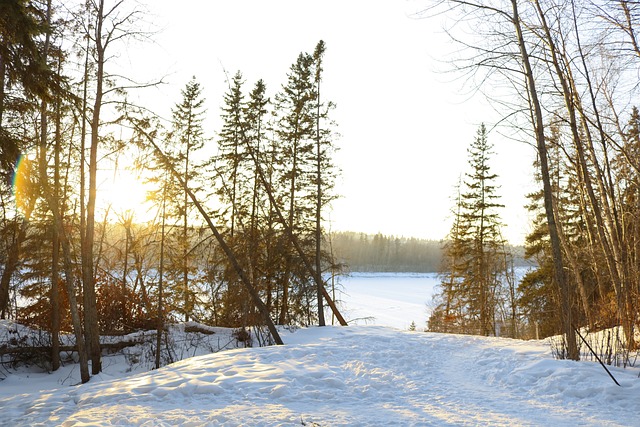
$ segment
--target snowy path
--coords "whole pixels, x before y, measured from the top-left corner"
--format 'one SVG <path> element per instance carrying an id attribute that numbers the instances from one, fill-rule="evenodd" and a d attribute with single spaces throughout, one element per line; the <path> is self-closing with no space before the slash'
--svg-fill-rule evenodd
<path id="1" fill-rule="evenodd" d="M 106 426 L 240 425 L 249 426 L 311 425 L 330 426 L 366 426 L 541 425 L 630 426 L 639 424 L 637 405 L 640 400 L 640 383 L 634 370 L 613 370 L 623 387 L 616 387 L 597 364 L 551 360 L 547 346 L 541 343 L 476 337 L 406 332 L 372 326 L 311 328 L 285 335 L 286 346 L 235 350 L 185 360 L 162 369 L 126 379 L 95 381 L 83 386 L 62 388 L 52 392 L 0 397 L 0 424 L 14 426 L 56 425 L 71 426 L 101 425 Z"/>

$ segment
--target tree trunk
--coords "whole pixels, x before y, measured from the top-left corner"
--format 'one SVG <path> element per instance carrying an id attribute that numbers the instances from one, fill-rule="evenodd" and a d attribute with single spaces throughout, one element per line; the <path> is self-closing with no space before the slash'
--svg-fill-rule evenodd
<path id="1" fill-rule="evenodd" d="M 184 202 L 183 225 L 183 234 L 182 239 L 183 251 L 182 255 L 183 271 L 182 270 L 183 278 L 182 289 L 184 297 L 184 316 L 185 322 L 189 322 L 190 312 L 188 274 L 188 206 L 188 194 L 185 189 L 183 204 Z M 184 183 L 187 188 L 189 184 L 189 164 L 190 144 L 190 140 L 187 138 L 187 146 L 185 160 Z"/>
<path id="2" fill-rule="evenodd" d="M 266 306 L 262 301 L 257 291 L 250 281 L 239 263 L 235 255 L 224 239 L 204 208 L 190 189 L 186 185 L 181 175 L 175 171 L 170 162 L 151 136 L 136 126 L 136 130 L 151 144 L 156 154 L 161 160 L 168 170 L 179 183 L 185 192 L 186 191 L 192 202 L 205 221 L 212 232 L 218 243 L 232 265 L 235 271 L 249 293 L 255 305 L 266 324 L 276 344 L 280 345 L 284 344 L 271 318 Z"/>
<path id="3" fill-rule="evenodd" d="M 161 234 L 160 245 L 160 263 L 158 272 L 159 276 L 158 289 L 157 325 L 156 349 L 155 360 L 155 368 L 160 369 L 161 357 L 162 334 L 164 333 L 164 294 L 164 257 L 165 235 L 166 213 L 166 185 L 164 187 L 162 194 Z M 166 176 L 164 182 L 166 183 Z"/>
<path id="4" fill-rule="evenodd" d="M 92 374 L 96 376 L 101 370 L 101 353 L 97 314 L 94 266 L 95 213 L 97 182 L 97 154 L 99 142 L 100 116 L 102 104 L 105 54 L 105 50 L 102 44 L 102 33 L 104 0 L 99 0 L 96 18 L 95 38 L 97 59 L 96 88 L 91 125 L 91 137 L 89 167 L 89 193 L 86 211 L 86 226 L 82 259 L 85 334 L 92 365 Z"/>
<path id="5" fill-rule="evenodd" d="M 5 88 L 6 68 L 5 59 L 0 54 L 0 135 L 2 134 L 3 126 L 3 122 L 5 94 Z"/>
<path id="6" fill-rule="evenodd" d="M 571 295 L 565 278 L 561 247 L 558 232 L 558 227 L 553 207 L 552 190 L 550 180 L 542 111 L 536 88 L 535 80 L 523 34 L 518 9 L 517 0 L 511 0 L 513 14 L 512 21 L 516 32 L 517 40 L 524 69 L 529 98 L 533 109 L 534 128 L 543 184 L 544 203 L 551 245 L 554 269 L 554 278 L 559 290 L 562 327 L 567 343 L 567 358 L 578 361 L 579 357 L 571 310 Z"/>
<path id="7" fill-rule="evenodd" d="M 53 230 L 52 247 L 51 291 L 50 295 L 51 305 L 51 339 L 52 347 L 51 351 L 52 367 L 52 371 L 58 370 L 60 366 L 60 330 L 61 318 L 60 307 L 59 284 L 60 240 L 58 228 L 54 225 Z M 53 199 L 56 206 L 60 206 L 60 173 L 61 161 L 60 157 L 61 151 L 61 122 L 60 97 L 58 96 L 56 102 L 55 144 L 54 147 L 54 180 Z M 61 75 L 61 58 L 58 62 L 58 75 Z M 52 2 L 48 1 L 48 7 L 50 8 Z"/>
<path id="8" fill-rule="evenodd" d="M 43 100 L 41 104 L 41 132 L 39 144 L 40 146 L 39 171 L 40 183 L 42 191 L 53 215 L 54 219 L 54 224 L 58 232 L 63 251 L 66 285 L 75 338 L 78 349 L 81 378 L 82 383 L 88 382 L 90 378 L 88 368 L 88 362 L 82 330 L 82 326 L 77 304 L 76 293 L 76 283 L 71 254 L 70 243 L 66 234 L 62 217 L 59 208 L 58 203 L 51 190 L 48 183 L 46 153 L 47 155 L 47 103 Z"/>
<path id="9" fill-rule="evenodd" d="M 316 62 L 316 72 L 315 79 L 317 87 L 316 118 L 316 177 L 317 181 L 316 186 L 315 238 L 315 268 L 318 278 L 315 280 L 318 318 L 319 326 L 325 326 L 325 321 L 322 289 L 324 285 L 321 272 L 321 243 L 322 237 L 321 220 L 323 195 L 322 166 L 321 162 L 322 156 L 320 119 L 321 117 L 321 85 L 322 57 L 324 53 L 324 43 L 320 41 L 314 53 L 314 58 Z"/>
<path id="10" fill-rule="evenodd" d="M 25 218 L 19 225 L 16 220 L 16 226 L 18 229 L 14 231 L 14 237 L 7 251 L 5 265 L 0 280 L 0 318 L 4 320 L 7 316 L 9 311 L 9 293 L 11 280 L 19 265 L 19 257 L 20 249 L 25 238 L 28 222 Z"/>

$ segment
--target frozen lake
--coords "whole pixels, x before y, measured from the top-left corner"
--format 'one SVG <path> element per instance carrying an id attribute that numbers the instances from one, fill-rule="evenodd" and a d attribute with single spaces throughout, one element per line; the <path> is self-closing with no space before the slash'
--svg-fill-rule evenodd
<path id="1" fill-rule="evenodd" d="M 434 289 L 439 281 L 436 273 L 353 273 L 348 276 L 340 276 L 342 291 L 337 293 L 336 298 L 341 303 L 340 307 L 343 315 L 350 324 L 369 324 L 387 326 L 405 330 L 414 322 L 417 330 L 423 330 L 426 326 L 426 322 L 430 313 L 428 306 L 431 302 Z"/>

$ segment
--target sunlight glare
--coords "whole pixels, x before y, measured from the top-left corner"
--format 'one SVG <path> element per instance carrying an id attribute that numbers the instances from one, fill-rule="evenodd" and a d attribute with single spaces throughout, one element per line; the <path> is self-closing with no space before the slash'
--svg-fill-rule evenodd
<path id="1" fill-rule="evenodd" d="M 133 222 L 147 222 L 152 220 L 154 216 L 152 205 L 147 199 L 147 194 L 150 190 L 141 177 L 134 171 L 128 168 L 118 170 L 115 174 L 112 170 L 101 182 L 98 192 L 98 206 L 104 211 L 109 210 L 110 217 L 116 221 L 124 215 L 133 215 Z"/>

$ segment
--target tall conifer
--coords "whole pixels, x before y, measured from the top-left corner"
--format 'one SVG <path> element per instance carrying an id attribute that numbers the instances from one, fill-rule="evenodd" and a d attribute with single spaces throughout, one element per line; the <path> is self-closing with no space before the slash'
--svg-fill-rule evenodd
<path id="1" fill-rule="evenodd" d="M 488 143 L 486 127 L 481 125 L 473 142 L 468 149 L 470 172 L 466 173 L 457 201 L 454 224 L 450 233 L 450 241 L 445 245 L 444 262 L 444 271 L 440 297 L 443 299 L 434 317 L 436 327 L 451 329 L 456 332 L 490 335 L 496 335 L 496 308 L 499 302 L 496 297 L 500 287 L 505 268 L 503 251 L 505 246 L 501 231 L 501 224 L 498 209 L 504 206 L 499 203 L 498 187 L 495 182 L 497 175 L 491 172 L 489 162 L 493 147 Z"/>
<path id="2" fill-rule="evenodd" d="M 180 171 L 185 185 L 193 191 L 197 191 L 196 187 L 199 166 L 197 160 L 197 153 L 204 145 L 205 140 L 204 136 L 203 123 L 205 113 L 201 87 L 194 77 L 189 81 L 181 92 L 182 100 L 173 108 L 173 127 L 170 139 L 173 145 L 173 154 L 176 170 Z M 178 258 L 174 263 L 174 268 L 178 274 L 177 283 L 179 283 L 178 292 L 183 302 L 182 310 L 185 321 L 189 321 L 194 303 L 194 291 L 190 284 L 190 274 L 194 268 L 190 260 L 191 245 L 190 232 L 190 213 L 193 207 L 187 192 L 183 189 L 177 189 L 181 196 L 176 207 L 181 223 L 181 232 L 178 240 L 180 248 Z"/>
<path id="3" fill-rule="evenodd" d="M 282 87 L 282 91 L 276 95 L 274 108 L 277 116 L 276 133 L 278 139 L 280 156 L 278 164 L 282 171 L 278 187 L 286 190 L 282 195 L 286 205 L 286 215 L 287 227 L 294 233 L 301 235 L 308 227 L 303 221 L 307 218 L 312 218 L 312 206 L 304 205 L 305 185 L 310 181 L 306 180 L 310 165 L 309 158 L 313 149 L 314 130 L 313 107 L 313 78 L 312 74 L 313 56 L 301 52 L 295 63 L 291 66 L 286 84 Z M 286 263 L 281 282 L 282 289 L 279 319 L 280 324 L 288 324 L 290 291 L 294 272 L 294 259 L 290 245 L 286 245 Z"/>

